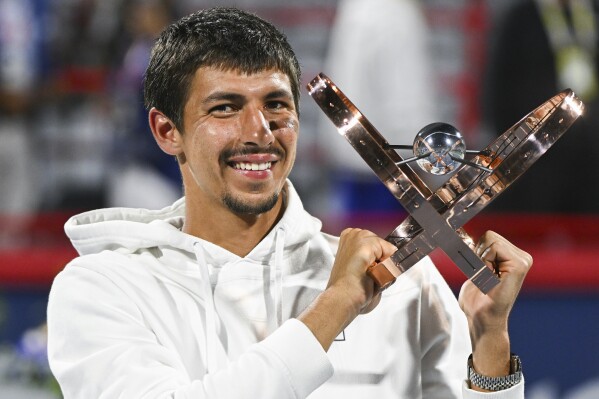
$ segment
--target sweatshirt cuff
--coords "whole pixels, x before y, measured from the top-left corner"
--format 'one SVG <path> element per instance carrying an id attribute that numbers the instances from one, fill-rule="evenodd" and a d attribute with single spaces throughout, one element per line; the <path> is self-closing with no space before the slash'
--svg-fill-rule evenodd
<path id="1" fill-rule="evenodd" d="M 470 389 L 468 381 L 463 381 L 462 392 L 463 399 L 524 399 L 524 377 L 517 385 L 510 388 L 504 390 L 493 392 L 480 392 Z"/>
<path id="2" fill-rule="evenodd" d="M 307 396 L 330 378 L 333 374 L 333 367 L 324 350 L 313 334 L 304 323 L 296 319 L 289 319 L 262 342 L 264 347 L 275 352 L 286 366 L 289 378 L 296 392 L 298 397 L 302 398 Z"/>

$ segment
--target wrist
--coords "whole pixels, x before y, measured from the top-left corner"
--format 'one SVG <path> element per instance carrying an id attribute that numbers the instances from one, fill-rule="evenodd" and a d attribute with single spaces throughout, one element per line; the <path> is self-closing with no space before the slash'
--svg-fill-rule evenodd
<path id="1" fill-rule="evenodd" d="M 468 318 L 468 322 L 470 337 L 473 342 L 481 339 L 486 336 L 500 336 L 507 334 L 508 328 L 508 318 L 478 318 L 476 319 L 472 318 Z"/>
<path id="2" fill-rule="evenodd" d="M 367 298 L 361 285 L 359 283 L 354 289 L 351 284 L 347 282 L 336 282 L 335 284 L 329 285 L 321 295 L 326 296 L 338 306 L 340 310 L 349 315 L 351 321 L 360 314 L 367 301 Z"/>
<path id="3" fill-rule="evenodd" d="M 355 318 L 359 314 L 360 308 L 347 295 L 344 290 L 339 290 L 333 287 L 328 287 L 325 291 L 320 294 L 302 313 L 297 319 L 301 321 L 309 328 L 325 350 L 326 352 L 334 340 Z"/>
<path id="4" fill-rule="evenodd" d="M 501 330 L 499 331 L 488 331 L 472 339 L 472 345 L 473 351 L 469 361 L 469 366 L 478 374 L 489 378 L 502 377 L 506 376 L 510 374 L 510 345 L 509 336 L 507 330 Z M 475 382 L 471 389 L 485 391 L 486 387 L 479 387 Z"/>

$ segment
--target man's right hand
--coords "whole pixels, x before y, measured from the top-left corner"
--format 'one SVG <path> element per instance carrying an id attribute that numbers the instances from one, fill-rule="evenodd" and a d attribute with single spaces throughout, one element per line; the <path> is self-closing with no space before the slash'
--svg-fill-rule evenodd
<path id="1" fill-rule="evenodd" d="M 305 323 L 317 338 L 325 350 L 329 348 L 335 337 L 361 313 L 367 313 L 376 307 L 380 300 L 380 292 L 376 292 L 376 287 L 373 281 L 366 273 L 367 268 L 375 262 L 379 262 L 390 256 L 398 248 L 368 230 L 354 229 L 345 229 L 341 234 L 339 245 L 336 257 L 327 287 L 303 313 L 297 318 Z"/>

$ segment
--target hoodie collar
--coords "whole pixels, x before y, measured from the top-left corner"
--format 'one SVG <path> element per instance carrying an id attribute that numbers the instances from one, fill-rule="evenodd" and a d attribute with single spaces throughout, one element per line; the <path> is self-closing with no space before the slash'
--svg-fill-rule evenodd
<path id="1" fill-rule="evenodd" d="M 200 241 L 207 250 L 207 261 L 212 262 L 220 260 L 224 257 L 229 261 L 240 258 L 235 255 L 213 244 L 197 238 L 181 231 L 184 222 L 185 208 L 185 198 L 181 198 L 170 206 L 157 210 L 126 208 L 110 208 L 91 211 L 71 217 L 65 225 L 65 231 L 80 255 L 97 253 L 106 250 L 124 250 L 132 252 L 145 248 L 167 246 L 194 253 L 194 243 Z M 291 182 L 287 179 L 288 200 L 284 215 L 267 235 L 246 257 L 252 260 L 261 261 L 274 251 L 276 231 L 282 228 L 286 231 L 284 247 L 288 248 L 308 240 L 321 229 L 321 222 L 306 212 L 300 199 Z"/>

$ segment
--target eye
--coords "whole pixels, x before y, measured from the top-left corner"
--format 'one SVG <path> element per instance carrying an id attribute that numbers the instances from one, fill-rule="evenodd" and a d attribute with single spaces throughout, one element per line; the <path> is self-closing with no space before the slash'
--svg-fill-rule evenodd
<path id="1" fill-rule="evenodd" d="M 274 100 L 266 103 L 265 108 L 272 111 L 284 110 L 289 108 L 289 106 L 287 102 L 278 100 Z"/>
<path id="2" fill-rule="evenodd" d="M 237 108 L 232 104 L 227 104 L 229 103 L 225 104 L 220 104 L 211 108 L 210 107 L 209 113 L 214 115 L 217 116 L 225 116 L 230 115 L 237 111 Z"/>

